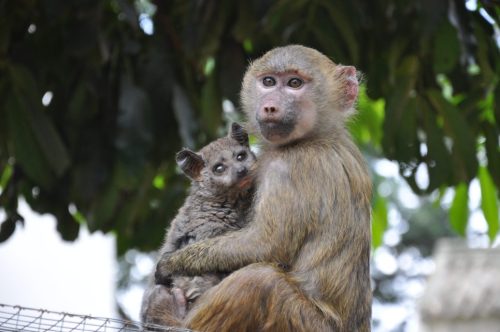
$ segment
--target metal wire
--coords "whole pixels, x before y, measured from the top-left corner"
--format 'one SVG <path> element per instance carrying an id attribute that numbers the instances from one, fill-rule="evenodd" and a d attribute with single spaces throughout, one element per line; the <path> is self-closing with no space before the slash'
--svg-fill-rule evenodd
<path id="1" fill-rule="evenodd" d="M 34 332 L 112 332 L 116 331 L 121 332 L 127 332 L 142 331 L 147 332 L 151 331 L 162 332 L 190 332 L 191 330 L 175 327 L 168 327 L 152 324 L 143 324 L 138 322 L 128 321 L 118 319 L 94 317 L 87 315 L 80 315 L 61 312 L 57 312 L 41 309 L 37 309 L 18 306 L 14 306 L 0 303 L 0 332 L 15 332 L 19 331 Z"/>

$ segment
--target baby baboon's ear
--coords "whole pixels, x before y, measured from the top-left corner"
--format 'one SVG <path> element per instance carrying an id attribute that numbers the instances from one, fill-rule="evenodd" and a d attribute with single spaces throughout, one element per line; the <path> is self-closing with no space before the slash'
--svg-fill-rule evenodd
<path id="1" fill-rule="evenodd" d="M 203 158 L 198 154 L 184 147 L 181 151 L 176 154 L 176 161 L 179 166 L 186 175 L 190 178 L 194 180 L 198 180 L 200 176 L 201 171 L 205 165 Z"/>
<path id="2" fill-rule="evenodd" d="M 243 127 L 239 124 L 235 122 L 231 124 L 231 129 L 229 135 L 229 136 L 235 140 L 240 144 L 244 146 L 249 146 L 249 139 L 248 134 Z"/>

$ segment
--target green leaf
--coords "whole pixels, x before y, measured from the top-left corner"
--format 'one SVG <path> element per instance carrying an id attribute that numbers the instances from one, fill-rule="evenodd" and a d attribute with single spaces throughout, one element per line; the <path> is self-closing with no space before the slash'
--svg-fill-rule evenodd
<path id="1" fill-rule="evenodd" d="M 499 228 L 499 216 L 498 203 L 497 199 L 496 190 L 492 179 L 486 167 L 480 167 L 478 174 L 481 190 L 481 207 L 488 225 L 488 234 L 491 242 L 494 240 L 498 232 Z"/>
<path id="2" fill-rule="evenodd" d="M 153 141 L 151 126 L 152 126 L 150 101 L 146 93 L 133 82 L 131 77 L 127 75 L 122 78 L 121 91 L 119 102 L 119 110 L 117 120 L 117 132 L 114 143 L 120 156 L 115 168 L 115 180 L 119 180 L 116 184 L 123 188 L 127 187 L 133 190 L 142 174 L 148 153 Z"/>
<path id="3" fill-rule="evenodd" d="M 385 100 L 381 99 L 375 100 L 371 100 L 366 93 L 366 86 L 362 85 L 360 89 L 360 93 L 357 106 L 358 112 L 354 118 L 349 124 L 349 128 L 356 141 L 361 144 L 369 144 L 379 149 L 383 133 L 382 132 L 382 125 L 384 117 Z"/>
<path id="4" fill-rule="evenodd" d="M 480 69 L 480 76 L 482 81 L 486 83 L 492 82 L 495 78 L 495 71 L 492 67 L 491 61 L 492 57 L 498 56 L 498 49 L 494 39 L 489 36 L 490 32 L 486 32 L 491 28 L 485 29 L 480 26 L 482 25 L 477 22 L 478 19 L 482 20 L 483 19 L 473 15 L 476 21 L 473 26 L 476 40 L 476 48 L 477 46 L 475 57 Z"/>
<path id="5" fill-rule="evenodd" d="M 460 51 L 460 44 L 457 35 L 457 30 L 447 21 L 444 22 L 436 33 L 434 41 L 433 61 L 434 71 L 437 73 L 446 73 L 453 69 L 458 62 Z"/>
<path id="6" fill-rule="evenodd" d="M 372 214 L 372 244 L 373 248 L 377 248 L 379 246 L 383 243 L 383 236 L 388 224 L 388 216 L 387 203 L 385 198 L 379 195 L 377 195 L 375 199 Z"/>
<path id="7" fill-rule="evenodd" d="M 208 77 L 206 82 L 202 88 L 201 95 L 201 122 L 205 132 L 212 138 L 218 136 L 217 133 L 221 122 L 222 114 L 222 105 L 219 86 L 218 87 L 217 83 L 216 75 L 212 75 Z"/>
<path id="8" fill-rule="evenodd" d="M 3 170 L 2 170 L 0 178 L 0 189 L 2 189 L 2 190 L 6 188 L 10 180 L 13 173 L 13 167 L 9 164 L 7 164 Z"/>
<path id="9" fill-rule="evenodd" d="M 155 176 L 153 180 L 153 186 L 157 189 L 161 190 L 165 188 L 165 176 L 160 174 L 159 174 Z"/>
<path id="10" fill-rule="evenodd" d="M 227 24 L 228 20 L 232 19 L 231 14 L 236 8 L 234 7 L 236 3 L 232 1 L 225 1 L 224 5 L 218 7 L 212 6 L 197 6 L 195 12 L 198 17 L 193 17 L 196 21 L 195 23 L 204 25 L 205 28 L 198 30 L 200 34 L 199 39 L 203 41 L 197 45 L 198 56 L 203 62 L 207 57 L 215 55 L 220 47 L 222 41 L 221 37 Z"/>
<path id="11" fill-rule="evenodd" d="M 454 106 L 444 99 L 440 91 L 433 89 L 427 91 L 427 96 L 431 104 L 439 114 L 443 115 L 444 121 L 444 129 L 448 137 L 452 138 L 452 156 L 455 167 L 456 180 L 465 182 L 469 181 L 475 177 L 477 173 L 478 164 L 476 156 L 476 145 L 475 138 L 462 113 Z"/>
<path id="12" fill-rule="evenodd" d="M 0 243 L 5 242 L 14 232 L 16 228 L 16 222 L 13 218 L 8 218 L 0 224 Z"/>
<path id="13" fill-rule="evenodd" d="M 337 59 L 348 59 L 347 52 L 337 38 L 334 38 L 335 33 L 332 31 L 333 29 L 329 27 L 331 23 L 325 16 L 327 16 L 321 12 L 315 19 L 319 23 L 318 25 L 314 24 L 310 26 L 312 34 L 321 46 L 326 55 L 331 57 L 337 61 L 340 61 Z"/>
<path id="14" fill-rule="evenodd" d="M 84 123 L 92 119 L 96 114 L 98 110 L 98 102 L 97 98 L 94 94 L 89 91 L 89 88 L 86 82 L 80 82 L 73 90 L 72 96 L 67 105 L 67 123 Z"/>
<path id="15" fill-rule="evenodd" d="M 415 159 L 418 154 L 419 144 L 417 137 L 417 101 L 415 97 L 411 96 L 407 100 L 406 105 L 403 109 L 399 110 L 400 114 L 399 123 L 395 128 L 396 134 L 394 143 L 396 148 L 396 159 L 400 161 L 411 161 Z"/>
<path id="16" fill-rule="evenodd" d="M 247 5 L 249 3 L 239 1 L 241 2 L 237 2 L 237 20 L 233 27 L 232 34 L 236 40 L 243 43 L 244 50 L 248 53 L 252 53 L 254 48 L 252 41 L 249 37 L 257 31 L 257 27 L 258 21 L 252 7 Z"/>
<path id="17" fill-rule="evenodd" d="M 494 91 L 494 112 L 497 126 L 500 128 L 500 84 L 497 84 L 497 85 Z"/>
<path id="18" fill-rule="evenodd" d="M 0 22 L 0 51 L 1 55 L 6 53 L 10 43 L 11 35 L 11 22 L 4 17 Z"/>
<path id="19" fill-rule="evenodd" d="M 78 236 L 80 228 L 80 225 L 75 219 L 69 212 L 67 207 L 61 206 L 58 211 L 54 212 L 57 219 L 57 229 L 60 234 L 65 241 L 74 241 Z"/>
<path id="20" fill-rule="evenodd" d="M 21 66 L 11 66 L 11 72 L 13 77 L 14 87 L 14 94 L 19 99 L 17 108 L 21 110 L 29 128 L 25 128 L 33 133 L 42 154 L 52 171 L 59 177 L 67 170 L 70 164 L 70 158 L 65 146 L 59 134 L 50 118 L 44 111 L 41 106 L 41 99 L 39 95 L 37 85 L 29 70 Z"/>
<path id="21" fill-rule="evenodd" d="M 85 217 L 82 213 L 77 210 L 75 212 L 71 213 L 71 214 L 76 222 L 80 225 L 83 225 L 87 223 L 87 221 Z"/>
<path id="22" fill-rule="evenodd" d="M 408 38 L 400 38 L 391 40 L 386 56 L 374 55 L 375 59 L 372 60 L 375 65 L 377 58 L 383 58 L 382 62 L 383 61 L 387 61 L 387 68 L 388 77 L 385 77 L 387 74 L 381 74 L 384 80 L 388 80 L 390 82 L 394 82 L 398 69 L 400 63 L 405 54 L 405 50 L 406 50 L 410 41 Z M 372 79 L 369 75 L 369 82 Z"/>
<path id="23" fill-rule="evenodd" d="M 423 121 L 423 128 L 426 134 L 426 139 L 425 143 L 428 151 L 426 155 L 422 156 L 428 167 L 429 177 L 429 186 L 427 191 L 430 192 L 444 185 L 451 183 L 453 179 L 454 169 L 451 164 L 451 156 L 444 143 L 443 136 L 444 136 L 443 131 L 438 125 L 437 117 L 428 104 L 425 99 L 420 96 L 417 96 L 418 113 L 421 114 Z"/>
<path id="24" fill-rule="evenodd" d="M 487 167 L 497 187 L 500 187 L 500 139 L 499 141 L 500 134 L 500 130 L 492 124 L 486 121 L 482 123 L 482 128 L 485 139 L 484 145 L 485 147 L 488 163 Z"/>
<path id="25" fill-rule="evenodd" d="M 399 154 L 401 152 L 405 154 L 404 150 L 407 143 L 414 141 L 415 130 L 415 124 L 409 122 L 414 122 L 414 109 L 409 111 L 411 114 L 406 114 L 408 111 L 407 107 L 411 93 L 414 89 L 415 85 L 416 75 L 419 69 L 419 62 L 417 58 L 413 56 L 405 57 L 403 62 L 399 67 L 397 72 L 396 79 L 399 83 L 394 88 L 391 95 L 387 99 L 383 129 L 384 135 L 382 141 L 385 154 L 390 159 L 401 160 Z M 405 139 L 405 143 L 398 142 L 398 137 L 404 137 L 405 133 L 400 127 L 404 126 L 406 130 L 411 130 L 406 133 L 409 136 Z M 407 123 L 402 122 L 404 117 Z"/>
<path id="26" fill-rule="evenodd" d="M 97 230 L 105 230 L 107 226 L 112 219 L 116 212 L 119 201 L 119 193 L 116 185 L 109 184 L 104 190 L 100 196 L 99 194 L 99 199 L 95 200 L 93 205 L 91 206 L 89 214 L 86 219 L 89 230 L 91 233 Z"/>
<path id="27" fill-rule="evenodd" d="M 220 87 L 222 97 L 230 100 L 234 103 L 239 100 L 240 92 L 240 86 L 233 82 L 240 82 L 245 72 L 247 64 L 244 60 L 245 56 L 240 45 L 230 45 L 220 50 L 216 62 L 223 65 L 216 66 L 218 69 L 218 75 L 215 76 L 218 78 L 218 84 Z"/>
<path id="28" fill-rule="evenodd" d="M 11 94 L 6 101 L 6 108 L 8 129 L 13 148 L 13 154 L 15 159 L 30 178 L 44 188 L 50 188 L 54 181 L 54 176 L 39 146 L 37 137 L 33 133 L 29 113 L 23 99 L 15 94 Z"/>
<path id="29" fill-rule="evenodd" d="M 346 15 L 346 11 L 341 2 L 335 4 L 329 1 L 325 1 L 321 4 L 325 6 L 331 18 L 331 24 L 335 25 L 339 31 L 339 35 L 342 36 L 344 43 L 346 44 L 349 51 L 349 58 L 352 63 L 357 63 L 359 60 L 359 45 L 357 41 L 358 39 L 355 34 L 350 21 L 349 15 Z"/>
<path id="30" fill-rule="evenodd" d="M 465 236 L 469 212 L 468 205 L 468 185 L 462 182 L 455 187 L 455 195 L 451 206 L 449 210 L 449 214 L 450 224 L 453 230 L 457 232 L 460 236 Z"/>
<path id="31" fill-rule="evenodd" d="M 61 177 L 70 166 L 70 158 L 65 145 L 62 140 L 54 125 L 45 113 L 39 108 L 30 113 L 30 120 L 34 135 L 39 143 L 44 156 L 52 170 L 53 170 L 57 177 Z"/>

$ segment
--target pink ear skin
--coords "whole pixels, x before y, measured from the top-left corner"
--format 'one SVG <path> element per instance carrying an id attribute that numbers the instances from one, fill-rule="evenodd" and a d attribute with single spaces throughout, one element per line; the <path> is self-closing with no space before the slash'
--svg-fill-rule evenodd
<path id="1" fill-rule="evenodd" d="M 340 81 L 342 85 L 341 87 L 344 91 L 345 101 L 347 108 L 351 108 L 358 95 L 359 91 L 359 85 L 357 77 L 357 73 L 355 67 L 351 66 L 343 66 L 339 65 L 337 69 Z"/>

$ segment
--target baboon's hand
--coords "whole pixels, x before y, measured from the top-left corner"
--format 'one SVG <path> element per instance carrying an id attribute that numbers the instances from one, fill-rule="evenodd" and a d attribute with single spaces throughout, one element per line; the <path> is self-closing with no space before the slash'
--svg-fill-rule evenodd
<path id="1" fill-rule="evenodd" d="M 171 285 L 171 280 L 173 275 L 183 275 L 192 276 L 199 275 L 206 272 L 215 272 L 219 270 L 214 270 L 207 257 L 207 251 L 212 243 L 207 240 L 189 245 L 172 253 L 164 253 L 161 257 L 157 265 L 155 275 L 155 280 L 157 284 Z"/>
<path id="2" fill-rule="evenodd" d="M 158 285 L 164 285 L 168 287 L 172 286 L 172 279 L 173 275 L 172 270 L 169 266 L 169 259 L 171 255 L 172 254 L 164 253 L 161 257 L 159 261 L 156 266 L 155 275 L 155 283 Z"/>

